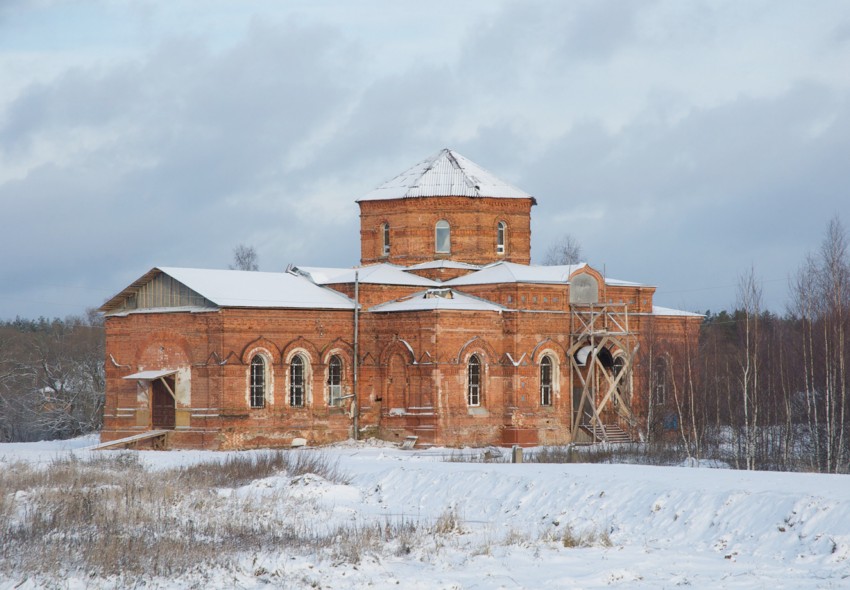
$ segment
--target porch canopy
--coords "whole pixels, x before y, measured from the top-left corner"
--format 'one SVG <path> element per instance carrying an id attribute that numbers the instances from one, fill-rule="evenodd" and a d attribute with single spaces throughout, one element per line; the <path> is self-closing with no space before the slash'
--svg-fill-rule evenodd
<path id="1" fill-rule="evenodd" d="M 163 370 L 153 370 L 143 371 L 126 376 L 122 379 L 133 380 L 154 380 L 177 373 L 177 370 L 171 369 L 165 369 Z"/>

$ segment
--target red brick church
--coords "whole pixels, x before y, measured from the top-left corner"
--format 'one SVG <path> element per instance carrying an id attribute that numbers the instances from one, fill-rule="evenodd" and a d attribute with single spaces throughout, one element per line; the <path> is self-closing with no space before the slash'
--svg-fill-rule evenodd
<path id="1" fill-rule="evenodd" d="M 500 179 L 452 150 L 442 150 L 360 198 L 361 262 L 357 268 L 291 267 L 279 273 L 156 267 L 102 305 L 106 320 L 106 398 L 102 442 L 134 437 L 169 447 L 221 449 L 286 446 L 301 438 L 311 445 L 369 436 L 451 446 L 561 444 L 581 440 L 637 440 L 645 424 L 654 386 L 639 368 L 648 341 L 693 342 L 702 316 L 653 306 L 654 287 L 612 279 L 583 263 L 559 266 L 530 266 L 530 214 L 536 198 Z"/>

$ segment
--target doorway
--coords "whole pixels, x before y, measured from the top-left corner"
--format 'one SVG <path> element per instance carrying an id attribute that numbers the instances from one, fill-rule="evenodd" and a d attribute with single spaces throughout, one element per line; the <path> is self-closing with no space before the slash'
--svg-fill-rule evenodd
<path id="1" fill-rule="evenodd" d="M 175 391 L 175 380 L 173 376 L 165 376 L 151 382 L 151 405 L 152 429 L 175 429 L 175 401 L 171 392 Z"/>

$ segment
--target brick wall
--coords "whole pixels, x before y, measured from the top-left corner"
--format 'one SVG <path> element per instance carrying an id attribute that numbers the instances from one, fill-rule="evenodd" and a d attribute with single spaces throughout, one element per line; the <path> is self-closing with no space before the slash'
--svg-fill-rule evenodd
<path id="1" fill-rule="evenodd" d="M 361 264 L 369 264 L 383 261 L 407 266 L 441 257 L 473 264 L 485 264 L 501 260 L 525 264 L 530 263 L 530 210 L 534 200 L 479 197 L 424 197 L 360 202 L 361 234 Z M 440 220 L 448 221 L 451 228 L 451 253 L 435 253 L 435 225 Z M 497 253 L 496 243 L 497 225 L 501 220 L 507 224 L 505 253 Z M 386 222 L 390 228 L 390 254 L 384 256 L 382 226 Z"/>

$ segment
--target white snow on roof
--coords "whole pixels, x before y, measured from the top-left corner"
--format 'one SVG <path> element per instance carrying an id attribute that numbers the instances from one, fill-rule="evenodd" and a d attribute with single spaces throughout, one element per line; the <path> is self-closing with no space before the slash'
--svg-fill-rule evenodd
<path id="1" fill-rule="evenodd" d="M 455 286 L 510 283 L 568 283 L 570 275 L 577 270 L 586 267 L 587 263 L 581 263 L 570 265 L 541 266 L 520 264 L 501 261 L 484 267 L 480 270 L 466 275 L 445 281 L 444 285 Z M 615 279 L 606 278 L 606 284 L 613 286 L 640 286 L 642 284 Z"/>
<path id="2" fill-rule="evenodd" d="M 508 262 L 498 262 L 484 267 L 480 270 L 451 280 L 445 281 L 445 285 L 455 286 L 506 283 L 566 283 L 573 272 L 578 269 L 585 267 L 585 262 L 574 265 L 542 266 L 526 265 Z"/>
<path id="3" fill-rule="evenodd" d="M 647 286 L 642 283 L 635 282 L 616 279 L 606 277 L 605 280 L 606 285 L 613 286 Z"/>
<path id="4" fill-rule="evenodd" d="M 698 317 L 704 317 L 703 314 L 696 313 L 664 307 L 657 306 L 653 305 L 652 311 L 653 315 L 666 316 L 675 316 Z"/>
<path id="5" fill-rule="evenodd" d="M 335 309 L 353 309 L 354 303 L 348 298 L 332 290 L 317 285 L 304 277 L 284 272 L 267 272 L 158 267 L 160 271 L 180 282 L 220 307 L 306 308 Z"/>
<path id="6" fill-rule="evenodd" d="M 312 267 L 303 266 L 295 267 L 299 272 L 307 274 L 318 285 L 337 284 L 355 283 L 355 271 L 359 272 L 358 282 L 365 284 L 378 284 L 428 287 L 437 286 L 439 283 L 427 278 L 404 272 L 404 267 L 382 263 L 362 267 L 352 268 Z"/>
<path id="7" fill-rule="evenodd" d="M 498 178 L 488 171 L 454 151 L 449 149 L 442 150 L 388 181 L 384 183 L 362 197 L 358 201 L 421 197 L 440 196 L 493 197 L 502 198 L 533 198 L 530 194 Z"/>
<path id="8" fill-rule="evenodd" d="M 375 312 L 391 312 L 414 311 L 441 310 L 470 311 L 492 311 L 499 312 L 508 309 L 500 305 L 475 297 L 463 294 L 457 291 L 449 289 L 431 289 L 403 298 L 374 306 L 368 311 Z"/>
<path id="9" fill-rule="evenodd" d="M 142 371 L 123 377 L 123 379 L 130 380 L 153 380 L 176 373 L 178 370 L 170 369 L 163 370 L 154 370 Z"/>
<path id="10" fill-rule="evenodd" d="M 417 270 L 441 268 L 458 269 L 473 270 L 477 270 L 481 268 L 481 266 L 471 264 L 447 259 L 429 261 L 406 267 L 406 270 Z"/>

